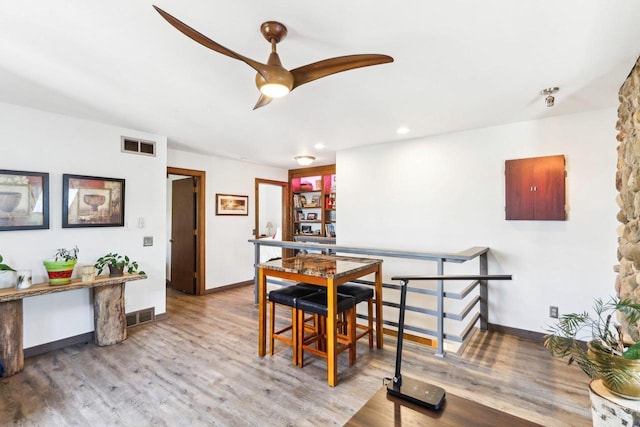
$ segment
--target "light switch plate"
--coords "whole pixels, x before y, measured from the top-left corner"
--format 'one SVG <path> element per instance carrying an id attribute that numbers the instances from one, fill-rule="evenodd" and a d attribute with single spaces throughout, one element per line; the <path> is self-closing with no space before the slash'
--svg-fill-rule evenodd
<path id="1" fill-rule="evenodd" d="M 153 246 L 153 237 L 151 236 L 144 236 L 143 239 L 143 246 Z"/>

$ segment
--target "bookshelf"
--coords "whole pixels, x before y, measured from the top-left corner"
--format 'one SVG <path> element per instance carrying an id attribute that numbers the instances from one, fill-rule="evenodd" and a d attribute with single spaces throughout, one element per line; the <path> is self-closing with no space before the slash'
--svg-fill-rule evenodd
<path id="1" fill-rule="evenodd" d="M 335 165 L 298 169 L 289 171 L 291 210 L 291 226 L 292 238 L 299 241 L 320 241 L 324 243 L 334 243 L 336 235 L 336 182 Z"/>

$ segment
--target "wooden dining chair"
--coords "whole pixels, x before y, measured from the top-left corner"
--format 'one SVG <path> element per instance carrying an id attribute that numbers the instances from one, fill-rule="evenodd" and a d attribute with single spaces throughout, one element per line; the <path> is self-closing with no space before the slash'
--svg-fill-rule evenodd
<path id="1" fill-rule="evenodd" d="M 270 343 L 270 355 L 274 355 L 274 344 L 276 339 L 292 347 L 292 364 L 298 365 L 298 345 L 297 341 L 298 337 L 298 318 L 296 305 L 299 298 L 311 295 L 318 292 L 317 288 L 301 284 L 297 284 L 276 289 L 269 292 L 268 297 L 270 316 L 269 322 L 270 327 L 269 331 Z M 275 311 L 276 303 L 290 308 L 291 312 L 291 320 L 289 324 L 275 331 Z M 300 324 L 304 328 L 305 323 L 302 319 Z"/>
<path id="2" fill-rule="evenodd" d="M 307 296 L 298 298 L 296 303 L 298 322 L 297 335 L 298 350 L 297 363 L 300 367 L 304 366 L 304 351 L 327 359 L 326 347 L 326 318 L 328 314 L 327 297 L 326 291 L 320 291 Z M 348 349 L 349 353 L 349 366 L 355 362 L 355 322 L 355 299 L 351 296 L 338 293 L 337 298 L 337 306 L 336 310 L 338 318 L 336 319 L 337 341 L 336 355 Z M 305 316 L 308 312 L 318 316 L 317 327 L 309 334 L 305 334 Z M 340 319 L 345 318 L 344 324 Z"/>
<path id="3" fill-rule="evenodd" d="M 360 303 L 367 301 L 367 324 L 358 324 L 356 321 L 357 314 L 355 309 L 353 313 L 354 316 L 353 321 L 360 332 L 356 332 L 355 342 L 367 335 L 369 340 L 369 348 L 373 349 L 374 340 L 373 339 L 373 305 L 374 289 L 368 286 L 350 283 L 341 285 L 338 289 L 339 293 L 354 297 L 356 306 Z"/>

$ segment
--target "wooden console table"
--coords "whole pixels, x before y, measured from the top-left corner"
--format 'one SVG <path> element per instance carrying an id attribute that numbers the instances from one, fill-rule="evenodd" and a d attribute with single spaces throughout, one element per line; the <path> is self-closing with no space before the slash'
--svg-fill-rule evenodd
<path id="1" fill-rule="evenodd" d="M 0 289 L 0 361 L 4 366 L 4 378 L 13 375 L 21 371 L 24 366 L 23 341 L 23 299 L 30 297 L 87 288 L 93 289 L 94 311 L 94 326 L 95 344 L 99 346 L 105 346 L 117 343 L 125 340 L 127 336 L 124 297 L 124 286 L 125 282 L 146 279 L 147 275 L 131 274 L 125 274 L 119 277 L 100 276 L 89 282 L 83 282 L 79 279 L 72 280 L 69 284 L 61 285 L 50 285 L 46 283 L 36 284 L 27 289 L 21 290 L 13 288 Z"/>

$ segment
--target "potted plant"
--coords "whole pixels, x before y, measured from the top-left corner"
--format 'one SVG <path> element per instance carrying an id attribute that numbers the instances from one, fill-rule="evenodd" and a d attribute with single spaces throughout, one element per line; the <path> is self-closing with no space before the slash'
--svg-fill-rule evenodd
<path id="1" fill-rule="evenodd" d="M 9 265 L 1 263 L 3 262 L 3 258 L 1 254 L 0 256 L 0 272 L 13 271 L 15 272 L 16 270 L 9 266 Z"/>
<path id="2" fill-rule="evenodd" d="M 627 318 L 630 323 L 635 323 L 640 320 L 640 304 L 633 303 L 630 299 L 611 298 L 607 303 L 597 298 L 593 307 L 596 317 L 592 317 L 588 312 L 564 314 L 555 325 L 547 329 L 549 333 L 545 338 L 545 346 L 554 357 L 568 357 L 568 364 L 576 363 L 591 379 L 602 379 L 603 385 L 614 393 L 623 397 L 640 400 L 640 342 L 635 344 L 627 343 L 620 326 L 612 324 L 612 316 L 617 313 Z"/>
<path id="3" fill-rule="evenodd" d="M 110 277 L 115 277 L 122 276 L 125 271 L 130 274 L 136 272 L 138 268 L 138 262 L 131 260 L 129 256 L 115 253 L 109 253 L 97 259 L 94 267 L 98 270 L 96 275 L 100 275 L 105 268 L 108 267 Z M 145 274 L 142 270 L 138 274 Z"/>
<path id="4" fill-rule="evenodd" d="M 77 255 L 79 251 L 78 247 L 74 245 L 74 248 L 70 249 L 61 248 L 56 251 L 54 259 L 46 260 L 43 263 L 47 271 L 50 285 L 58 285 L 70 283 L 73 270 L 77 262 Z"/>

